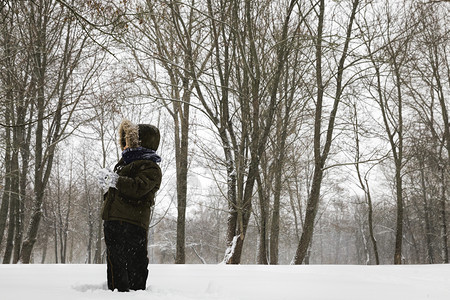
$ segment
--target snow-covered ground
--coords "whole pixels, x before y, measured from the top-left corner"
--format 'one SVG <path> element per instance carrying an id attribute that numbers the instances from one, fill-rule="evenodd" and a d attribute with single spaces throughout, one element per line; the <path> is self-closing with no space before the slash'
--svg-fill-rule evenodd
<path id="1" fill-rule="evenodd" d="M 275 266 L 245 265 L 234 266 L 224 265 L 149 265 L 150 272 L 147 290 L 127 293 L 110 292 L 106 288 L 106 265 L 0 265 L 0 300 L 78 300 L 82 299 L 99 300 L 129 299 L 164 300 L 235 300 L 242 299 L 269 300 L 298 299 L 311 300 L 327 299 L 336 300 L 368 300 L 372 299 L 383 300 L 423 300 L 427 299 L 450 300 L 450 265 L 366 266 L 341 265 Z"/>

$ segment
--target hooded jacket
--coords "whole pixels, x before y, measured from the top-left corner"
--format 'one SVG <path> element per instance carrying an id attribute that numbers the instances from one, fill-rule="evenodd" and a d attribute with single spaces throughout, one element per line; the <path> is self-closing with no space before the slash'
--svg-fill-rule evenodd
<path id="1" fill-rule="evenodd" d="M 162 175 L 160 168 L 154 160 L 143 158 L 134 160 L 127 164 L 122 157 L 113 169 L 119 176 L 116 184 L 116 188 L 109 188 L 104 197 L 104 201 L 102 211 L 102 219 L 107 221 L 112 220 L 123 221 L 140 226 L 147 230 L 149 226 L 150 220 L 151 207 L 155 204 L 155 194 L 160 187 Z M 125 119 L 119 127 L 119 142 L 121 149 L 130 148 L 137 148 L 141 147 L 156 151 L 159 145 L 160 137 L 159 130 L 154 126 L 146 124 L 140 124 L 136 125 Z"/>

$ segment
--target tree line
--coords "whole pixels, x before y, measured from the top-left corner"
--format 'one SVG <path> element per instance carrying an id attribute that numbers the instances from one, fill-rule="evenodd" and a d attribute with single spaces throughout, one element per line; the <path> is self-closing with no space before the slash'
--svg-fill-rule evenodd
<path id="1" fill-rule="evenodd" d="M 0 180 L 0 247 L 3 263 L 68 262 L 103 263 L 102 226 L 99 216 L 103 193 L 96 185 L 96 169 L 111 167 L 120 156 L 115 129 L 123 118 L 159 126 L 162 133 L 163 184 L 154 209 L 149 237 L 152 263 L 256 263 L 260 264 L 345 263 L 371 264 L 390 263 L 448 263 L 448 161 L 450 157 L 450 131 L 447 105 L 450 88 L 449 33 L 450 4 L 446 1 L 288 0 L 239 0 L 143 1 L 113 0 L 99 1 L 39 0 L 35 1 L 1 1 L 0 115 L 1 157 Z"/>

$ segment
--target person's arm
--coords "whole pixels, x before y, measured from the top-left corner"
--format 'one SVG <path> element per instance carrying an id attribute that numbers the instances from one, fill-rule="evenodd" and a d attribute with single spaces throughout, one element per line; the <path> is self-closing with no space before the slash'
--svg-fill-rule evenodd
<path id="1" fill-rule="evenodd" d="M 154 165 L 152 166 L 147 165 L 143 165 L 138 172 L 137 176 L 133 177 L 123 176 L 119 176 L 116 185 L 117 190 L 124 196 L 136 199 L 140 199 L 141 198 L 157 187 L 159 188 L 161 181 L 161 171 L 159 167 Z"/>

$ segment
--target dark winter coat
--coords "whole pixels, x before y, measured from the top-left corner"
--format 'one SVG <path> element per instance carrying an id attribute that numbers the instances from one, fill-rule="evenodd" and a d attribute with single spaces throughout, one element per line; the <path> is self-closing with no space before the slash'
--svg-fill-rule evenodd
<path id="1" fill-rule="evenodd" d="M 155 161 L 155 159 L 140 159 L 138 158 L 127 164 L 122 157 L 113 170 L 120 176 L 116 184 L 116 188 L 109 188 L 107 192 L 104 196 L 104 200 L 102 212 L 102 219 L 110 221 L 123 221 L 140 226 L 147 230 L 149 226 L 151 208 L 155 203 L 155 194 L 160 187 L 162 176 L 161 169 Z M 128 121 L 124 121 L 119 128 L 119 142 L 122 148 L 126 146 L 139 147 L 145 147 L 146 149 L 157 150 L 159 143 L 159 132 L 157 128 L 153 126 L 143 124 L 135 125 Z"/>

